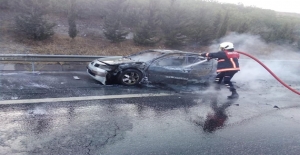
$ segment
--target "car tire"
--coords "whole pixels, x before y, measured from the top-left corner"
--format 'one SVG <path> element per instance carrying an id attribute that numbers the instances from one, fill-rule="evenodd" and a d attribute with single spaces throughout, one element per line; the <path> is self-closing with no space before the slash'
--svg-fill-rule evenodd
<path id="1" fill-rule="evenodd" d="M 143 74 L 138 70 L 134 69 L 128 69 L 120 73 L 118 77 L 118 81 L 123 85 L 130 86 L 138 85 L 142 79 Z"/>

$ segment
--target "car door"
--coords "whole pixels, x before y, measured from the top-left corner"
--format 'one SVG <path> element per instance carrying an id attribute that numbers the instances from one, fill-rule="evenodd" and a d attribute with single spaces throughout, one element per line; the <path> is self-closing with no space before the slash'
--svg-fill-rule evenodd
<path id="1" fill-rule="evenodd" d="M 188 76 L 189 82 L 198 83 L 202 83 L 207 82 L 212 75 L 213 73 L 213 60 L 207 61 L 207 59 L 196 54 L 189 54 L 191 55 L 187 55 L 187 61 L 185 69 L 189 74 Z"/>
<path id="2" fill-rule="evenodd" d="M 186 63 L 186 55 L 184 54 L 169 54 L 167 55 L 157 59 L 151 63 L 147 71 L 148 75 L 148 80 L 153 83 L 157 83 L 176 84 L 183 84 L 187 83 L 188 78 L 188 74 L 183 68 L 183 67 Z"/>

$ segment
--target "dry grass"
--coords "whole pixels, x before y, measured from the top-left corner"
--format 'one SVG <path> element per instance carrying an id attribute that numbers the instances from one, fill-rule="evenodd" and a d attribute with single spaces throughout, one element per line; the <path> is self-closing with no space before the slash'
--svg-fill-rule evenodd
<path id="1" fill-rule="evenodd" d="M 11 22 L 7 21 L 3 21 L 0 27 L 0 31 L 2 35 L 6 35 L 10 30 L 11 24 L 12 26 Z"/>
<path id="2" fill-rule="evenodd" d="M 58 54 L 65 55 L 103 55 L 107 56 L 112 55 L 126 55 L 140 51 L 145 49 L 149 49 L 150 47 L 146 47 L 138 46 L 134 45 L 133 41 L 129 40 L 119 43 L 111 43 L 104 39 L 98 39 L 96 40 L 84 37 L 76 37 L 75 39 L 71 39 L 69 36 L 60 34 L 55 34 L 52 38 L 47 40 L 41 41 L 34 41 L 27 39 L 19 39 L 18 42 L 24 45 L 30 49 L 30 54 L 48 54 L 55 55 L 53 54 L 60 55 Z M 11 49 L 15 49 L 17 48 L 10 45 Z M 152 49 L 156 47 L 151 47 Z"/>
<path id="3" fill-rule="evenodd" d="M 72 39 L 66 34 L 62 34 L 61 32 L 57 32 L 49 39 L 41 41 L 34 41 L 26 38 L 19 35 L 14 32 L 14 23 L 13 18 L 6 19 L 4 20 L 0 18 L 0 54 L 40 54 L 63 55 L 102 55 L 106 56 L 113 55 L 126 55 L 140 51 L 145 49 L 154 48 L 158 47 L 146 47 L 138 46 L 134 45 L 133 41 L 129 40 L 119 43 L 112 43 L 104 38 L 98 37 L 88 36 L 86 37 L 78 36 L 74 39 Z"/>
<path id="4" fill-rule="evenodd" d="M 0 54 L 40 54 L 63 55 L 101 55 L 105 56 L 116 55 L 126 55 L 138 52 L 139 51 L 147 49 L 167 49 L 161 44 L 154 47 L 150 47 L 138 46 L 133 43 L 133 40 L 127 40 L 123 42 L 117 43 L 112 43 L 104 38 L 104 36 L 97 34 L 99 28 L 99 24 L 93 22 L 85 21 L 78 21 L 81 25 L 81 27 L 90 27 L 87 29 L 81 29 L 80 32 L 82 33 L 72 40 L 66 32 L 66 26 L 57 27 L 55 30 L 55 34 L 49 39 L 41 41 L 35 41 L 25 38 L 14 32 L 14 18 L 15 14 L 12 12 L 4 12 L 0 10 Z M 66 17 L 60 16 L 54 16 L 50 19 L 57 21 L 56 22 L 61 25 L 65 25 Z M 90 25 L 95 24 L 97 25 Z"/>
<path id="5" fill-rule="evenodd" d="M 0 53 L 3 54 L 11 54 L 22 53 L 25 51 L 27 51 L 27 49 L 24 45 L 16 43 L 14 38 L 13 29 L 13 22 L 9 21 L 2 20 L 4 21 L 2 22 L 0 22 Z"/>
<path id="6" fill-rule="evenodd" d="M 55 34 L 51 38 L 41 41 L 34 41 L 26 38 L 19 35 L 14 32 L 14 15 L 6 12 L 6 15 L 0 16 L 0 54 L 39 54 L 62 55 L 102 55 L 100 56 L 121 55 L 119 56 L 131 54 L 140 51 L 148 49 L 166 49 L 166 47 L 161 44 L 153 47 L 153 46 L 150 47 L 138 46 L 134 44 L 133 40 L 127 40 L 123 42 L 117 43 L 112 43 L 99 34 L 96 34 L 98 27 L 97 25 L 92 25 L 92 28 L 86 29 L 81 29 L 81 35 L 78 35 L 75 39 L 71 39 L 66 32 L 65 27 L 57 27 Z M 60 19 L 55 21 L 62 24 L 66 19 L 54 16 L 53 19 Z M 79 23 L 84 24 L 88 23 L 88 21 L 78 21 Z M 9 18 L 1 21 L 1 18 L 12 16 Z"/>

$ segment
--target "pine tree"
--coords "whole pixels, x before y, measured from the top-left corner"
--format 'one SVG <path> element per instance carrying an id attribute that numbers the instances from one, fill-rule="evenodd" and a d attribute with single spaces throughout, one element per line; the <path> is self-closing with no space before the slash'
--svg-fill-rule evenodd
<path id="1" fill-rule="evenodd" d="M 133 39 L 136 44 L 141 45 L 152 46 L 159 42 L 162 39 L 156 35 L 156 31 L 147 24 L 145 24 L 141 23 L 136 31 L 134 35 L 134 37 Z"/>
<path id="2" fill-rule="evenodd" d="M 71 0 L 71 4 L 69 13 L 68 18 L 69 30 L 68 32 L 70 37 L 73 39 L 77 36 L 77 32 L 79 31 L 77 31 L 76 22 L 76 17 L 77 15 L 75 11 L 75 5 L 76 1 L 75 0 Z"/>
<path id="3" fill-rule="evenodd" d="M 240 33 L 246 33 L 248 31 L 249 27 L 247 23 L 243 23 L 238 29 L 237 32 Z"/>
<path id="4" fill-rule="evenodd" d="M 220 38 L 226 35 L 228 26 L 229 15 L 228 11 L 227 11 L 222 23 L 222 24 L 219 31 L 218 30 L 218 34 L 217 38 Z"/>
<path id="5" fill-rule="evenodd" d="M 185 28 L 187 28 L 188 27 L 190 23 L 189 22 L 190 18 L 186 16 L 184 10 L 174 4 L 177 1 L 173 0 L 170 6 L 166 11 L 163 16 L 162 19 L 162 23 L 161 28 L 163 32 L 165 41 L 165 45 L 170 47 L 177 48 L 181 47 L 186 45 L 188 39 L 185 33 Z"/>
<path id="6" fill-rule="evenodd" d="M 122 15 L 124 12 L 124 4 L 125 0 L 111 0 L 108 4 L 106 8 L 107 8 L 106 13 L 104 25 L 104 34 L 108 40 L 112 41 L 113 42 L 120 42 L 125 40 L 129 32 L 125 30 L 124 29 L 122 25 Z"/>
<path id="7" fill-rule="evenodd" d="M 140 21 L 138 25 L 137 29 L 135 32 L 134 37 L 133 39 L 136 44 L 141 45 L 151 46 L 154 45 L 160 41 L 162 39 L 157 35 L 158 31 L 158 28 L 160 24 L 160 20 L 158 16 L 159 12 L 158 7 L 158 1 L 156 0 L 150 0 L 149 5 L 149 7 L 141 10 L 143 12 L 140 12 L 141 15 L 139 21 Z"/>
<path id="8" fill-rule="evenodd" d="M 216 24 L 213 22 L 213 18 L 215 17 L 217 17 L 210 14 L 208 14 L 202 13 L 201 16 L 197 16 L 193 18 L 192 19 L 192 24 L 190 24 L 188 31 L 188 37 L 189 37 L 192 44 L 195 45 L 205 45 L 210 44 L 211 41 L 216 38 L 216 34 L 217 34 L 216 30 L 218 26 L 218 24 Z"/>
<path id="9" fill-rule="evenodd" d="M 47 8 L 48 4 L 47 0 L 36 1 L 32 0 L 21 0 L 19 3 L 18 8 L 23 13 L 17 16 L 16 17 L 16 31 L 22 34 L 25 34 L 28 38 L 36 40 L 41 40 L 46 39 L 53 35 L 54 33 L 53 29 L 56 24 L 52 23 L 50 23 L 43 18 L 43 16 L 47 13 L 45 8 Z"/>
<path id="10" fill-rule="evenodd" d="M 0 9 L 8 9 L 9 7 L 9 0 L 0 0 Z"/>
<path id="11" fill-rule="evenodd" d="M 220 39 L 218 38 L 219 36 L 220 27 L 222 23 L 220 23 L 222 18 L 222 16 L 220 12 L 218 12 L 218 13 L 215 17 L 213 23 L 213 27 L 212 27 L 214 34 L 213 39 Z"/>

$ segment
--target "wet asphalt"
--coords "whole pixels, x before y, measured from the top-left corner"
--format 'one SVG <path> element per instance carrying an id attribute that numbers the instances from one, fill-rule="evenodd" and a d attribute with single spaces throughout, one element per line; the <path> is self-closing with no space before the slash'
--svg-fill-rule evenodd
<path id="1" fill-rule="evenodd" d="M 168 154 L 173 155 L 232 154 L 247 155 L 251 154 L 298 155 L 300 151 L 300 99 L 298 95 L 294 94 L 275 81 L 262 79 L 256 80 L 254 85 L 251 81 L 236 81 L 236 85 L 241 98 L 233 101 L 225 99 L 229 92 L 225 87 L 217 93 L 213 88 L 196 85 L 175 86 L 157 85 L 145 85 L 137 87 L 128 87 L 117 85 L 104 86 L 92 79 L 84 72 L 48 73 L 16 73 L 0 72 L 0 122 L 0 154 L 33 155 L 146 155 L 157 155 Z M 5 104 L 5 100 L 19 100 L 53 98 L 64 98 L 98 96 L 141 94 L 156 94 L 158 93 L 166 93 L 171 95 L 158 97 L 154 96 L 135 98 L 120 98 L 83 101 L 53 102 L 17 104 Z M 299 90 L 300 83 L 296 81 L 288 81 L 292 86 Z M 79 80 L 74 79 L 73 76 L 79 76 Z"/>

